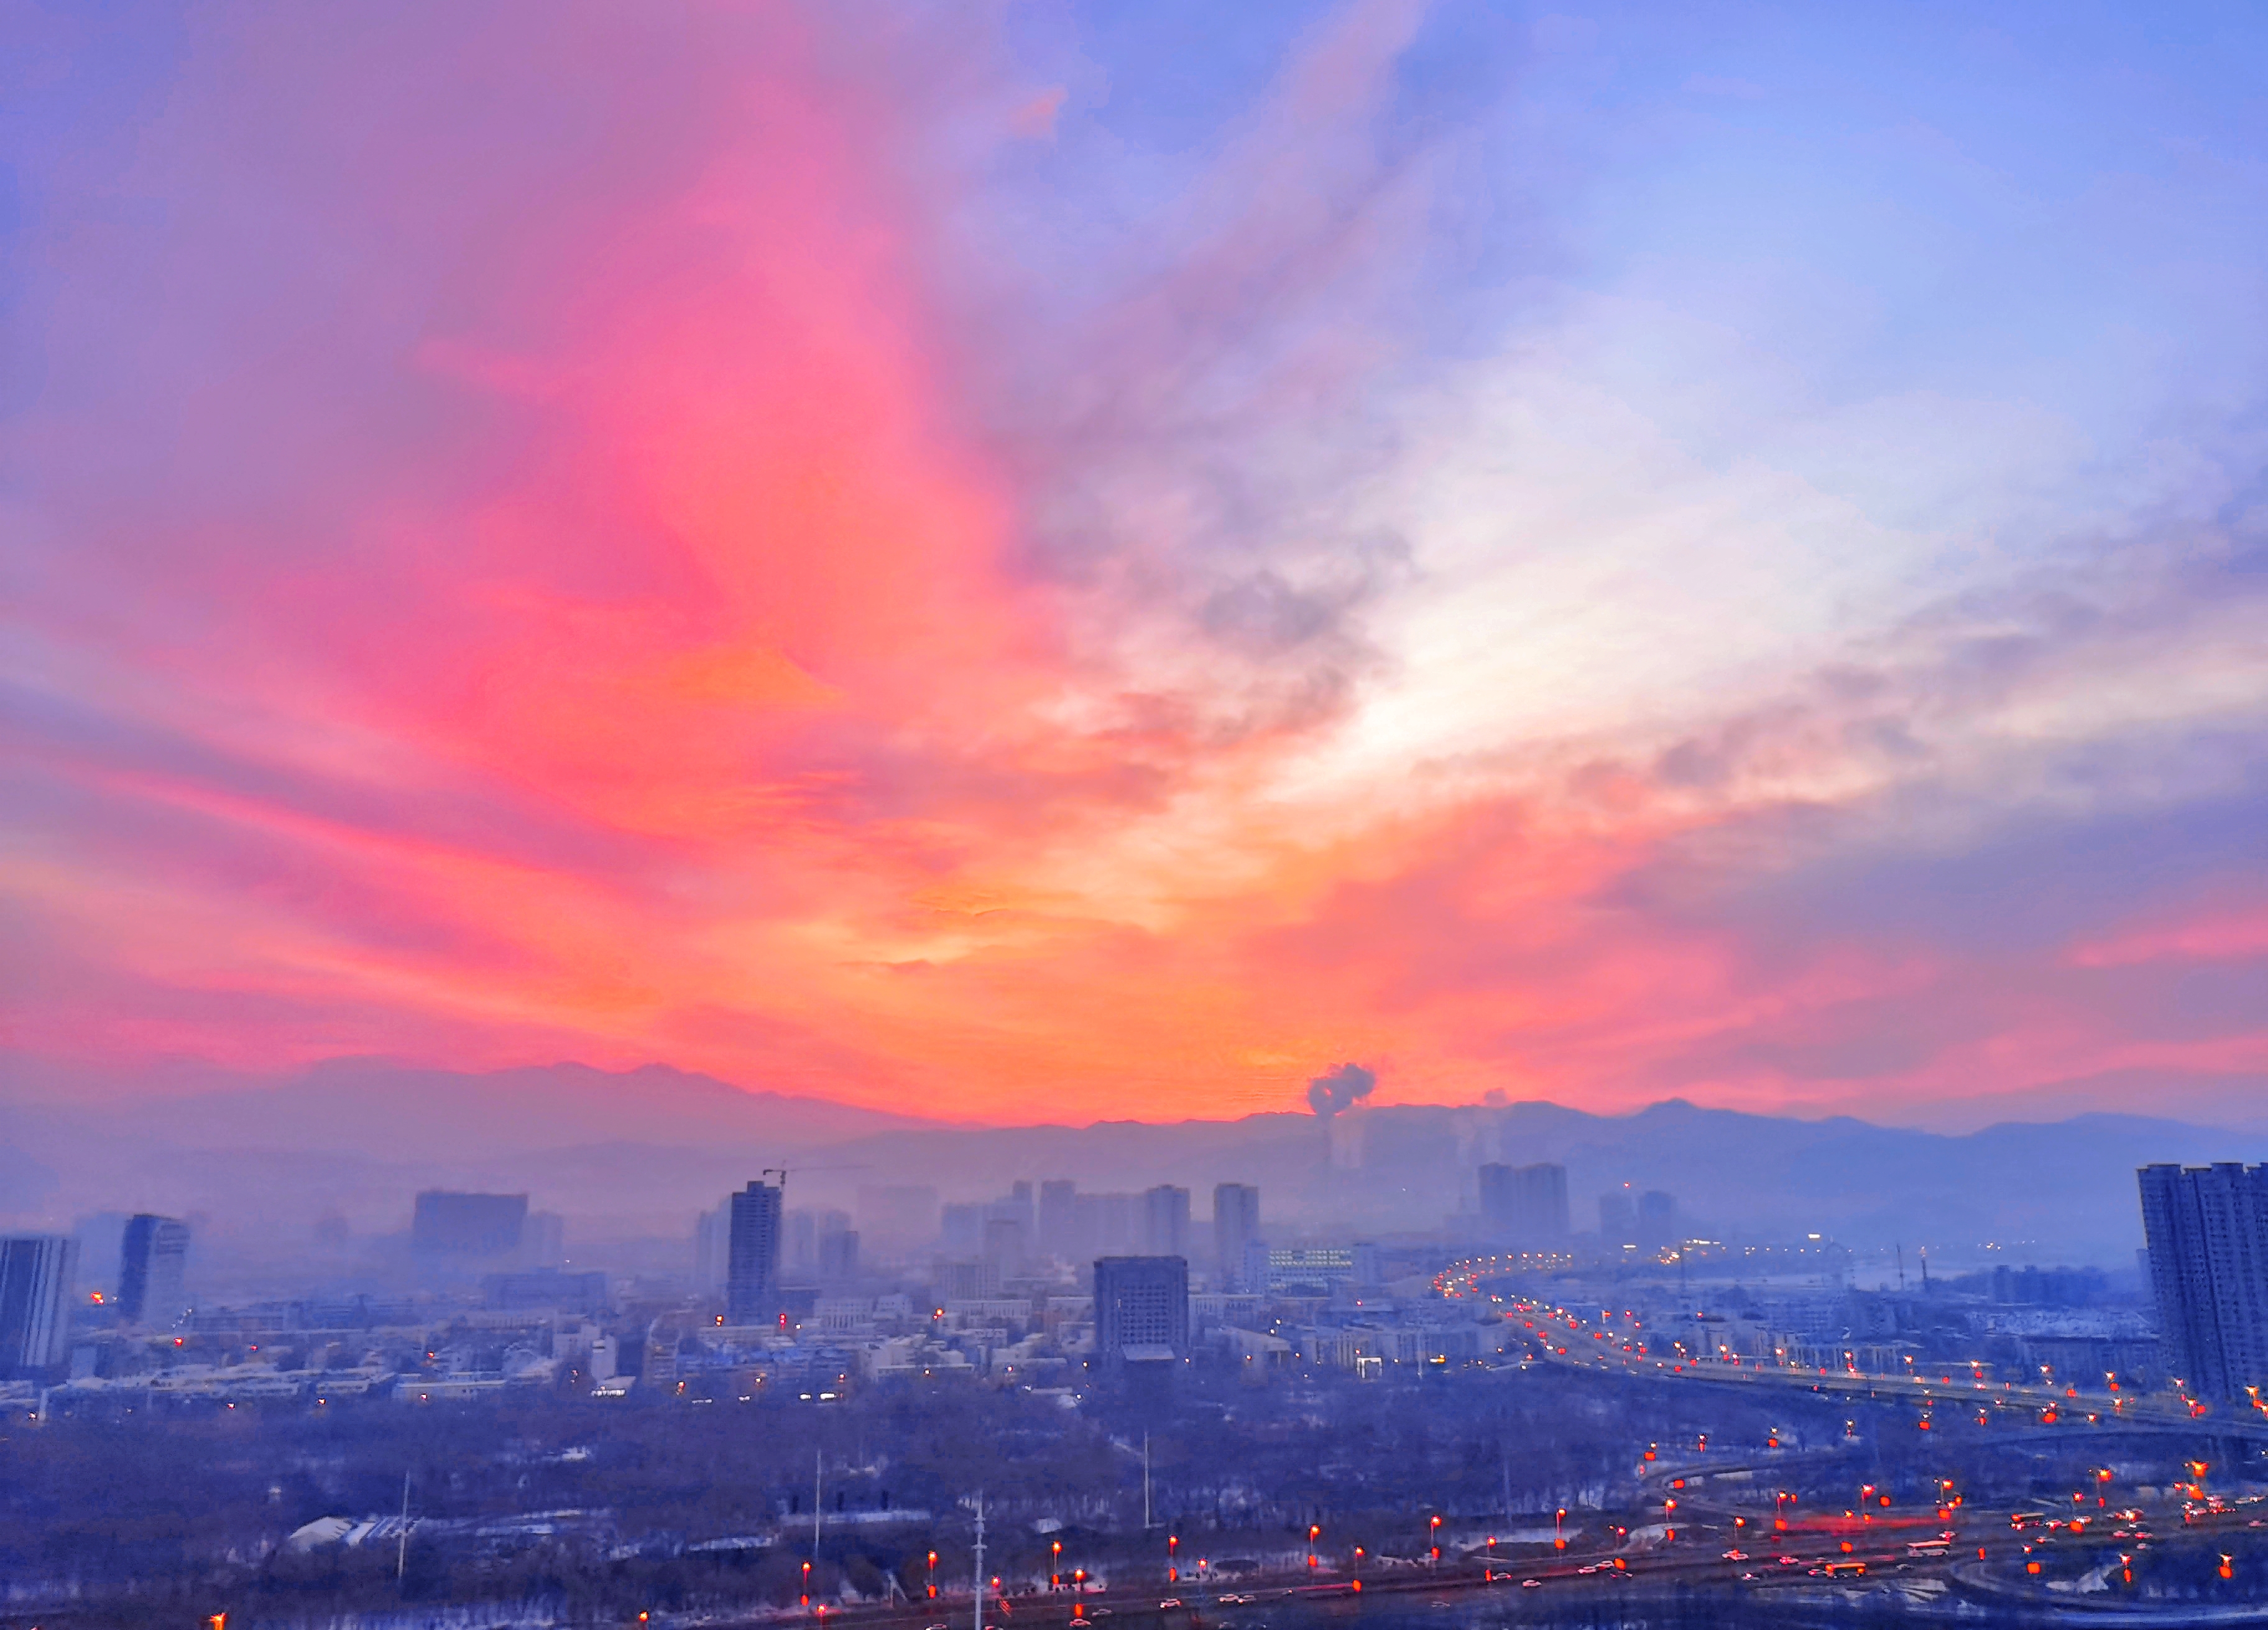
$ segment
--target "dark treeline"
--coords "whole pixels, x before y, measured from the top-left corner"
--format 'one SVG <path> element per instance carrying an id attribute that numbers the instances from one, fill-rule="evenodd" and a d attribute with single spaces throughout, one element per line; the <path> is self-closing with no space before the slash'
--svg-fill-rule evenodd
<path id="1" fill-rule="evenodd" d="M 1811 1508 L 1851 1504 L 1861 1481 L 1912 1501 L 1951 1478 L 1972 1501 L 2061 1501 L 2091 1482 L 2104 1449 L 2093 1440 L 1941 1408 L 1926 1432 L 1913 1405 L 1741 1390 L 1561 1370 L 1513 1369 L 1370 1383 L 1332 1377 L 1257 1386 L 1197 1371 L 1172 1398 L 1094 1399 L 1073 1410 L 1057 1396 L 937 1383 L 883 1385 L 824 1405 L 773 1398 L 745 1405 L 558 1398 L 418 1407 L 387 1403 L 317 1410 L 248 1407 L 0 1426 L 0 1572 L 11 1583 L 0 1625 L 176 1621 L 227 1609 L 233 1627 L 447 1603 L 540 1603 L 558 1619 L 594 1622 L 654 1611 L 723 1612 L 817 1601 L 966 1596 L 976 1494 L 986 1503 L 987 1570 L 1013 1592 L 1077 1568 L 1124 1587 L 1204 1562 L 1216 1578 L 1300 1565 L 1314 1525 L 1328 1566 L 1361 1547 L 1375 1566 L 1422 1566 L 1436 1516 L 1451 1546 L 1503 1530 L 1510 1555 L 1560 1508 L 1594 1534 L 1660 1518 L 1638 1479 L 1644 1457 L 1754 1457 L 1770 1471 L 1740 1498 L 1764 1503 L 1785 1488 Z M 397 1516 L 406 1481 L 415 1525 L 403 1545 L 398 1524 L 359 1545 L 289 1543 L 309 1523 Z M 2126 1462 L 2223 1454 L 2220 1445 L 2121 1440 Z"/>

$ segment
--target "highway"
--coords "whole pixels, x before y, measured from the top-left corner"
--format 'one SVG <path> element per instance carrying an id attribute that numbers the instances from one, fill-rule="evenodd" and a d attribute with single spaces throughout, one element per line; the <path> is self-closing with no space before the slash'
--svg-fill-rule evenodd
<path id="1" fill-rule="evenodd" d="M 1633 1597 L 1681 1587 L 1749 1593 L 1749 1600 L 1829 1601 L 1852 1589 L 1897 1589 L 1910 1612 L 1941 1603 L 1948 1615 L 1975 1614 L 1977 1600 L 2053 1610 L 2058 1599 L 2025 1582 L 2025 1559 L 2071 1538 L 2072 1521 L 2022 1510 L 1910 1508 L 1789 1516 L 1785 1531 L 1770 1529 L 1771 1520 L 1695 1494 L 1689 1513 L 1698 1520 L 1672 1542 L 1633 1546 L 1599 1534 L 1578 1537 L 1566 1551 L 1539 1553 L 1480 1545 L 1431 1567 L 1409 1564 L 1332 1567 L 1228 1583 L 1176 1581 L 1070 1593 L 1018 1594 L 988 1599 L 985 1624 L 992 1630 L 1233 1630 L 1311 1615 L 1399 1617 L 1415 1607 L 1545 1619 L 1601 1592 Z M 804 1623 L 855 1625 L 865 1630 L 973 1630 L 972 1604 L 965 1593 L 957 1599 L 901 1608 L 862 1607 L 803 1615 Z M 2262 1527 L 2251 1507 L 2204 1514 L 2189 1522 L 2176 1507 L 2155 1513 L 2155 1524 L 2170 1531 L 2210 1532 Z M 2156 1529 L 2129 1516 L 2097 1511 L 2081 1519 L 2078 1541 L 2094 1549 L 2112 1537 L 2146 1545 Z M 2190 1622 L 2194 1605 L 2169 1605 L 2169 1622 Z M 1685 1467 L 1688 1486 L 1713 1472 Z"/>
<path id="2" fill-rule="evenodd" d="M 2067 1605 L 2027 1572 L 2058 1545 L 2147 1546 L 2161 1537 L 2262 1530 L 2267 1507 L 2172 1498 L 2111 1508 L 2108 1492 L 2083 1491 L 2071 1509 L 1972 1508 L 1947 1485 L 1942 1507 L 1893 1506 L 1870 1488 L 1853 1488 L 1850 1508 L 1824 1511 L 1775 1502 L 1770 1511 L 1733 1497 L 1729 1479 L 1753 1501 L 1758 1479 L 1842 1453 L 1842 1443 L 1680 1461 L 1650 1458 L 1638 1468 L 1648 1525 L 1635 1538 L 1592 1514 L 1562 1551 L 1479 1545 L 1430 1566 L 1331 1556 L 1314 1570 L 1237 1582 L 1184 1579 L 1092 1589 L 1086 1594 L 1015 1593 L 987 1600 L 987 1630 L 1233 1630 L 1319 1610 L 1336 1617 L 1425 1607 L 1548 1618 L 1587 1592 L 1642 1593 L 1683 1586 L 1763 1593 L 1792 1604 L 1854 1589 L 1898 1590 L 1905 1612 L 1975 1615 L 1979 1602 L 2051 1614 Z M 1535 1299 L 1506 1301 L 1534 1360 L 1585 1372 L 1697 1385 L 1775 1390 L 1911 1404 L 1924 1431 L 1955 1416 L 2009 1422 L 2013 1434 L 2191 1432 L 2223 1437 L 2268 1438 L 2268 1420 L 2182 1398 L 1992 1381 L 1941 1368 L 1935 1376 L 1823 1371 L 1737 1360 L 1664 1359 L 1646 1350 L 1634 1326 Z M 832 1610 L 806 1619 L 874 1630 L 975 1630 L 971 1600 Z M 2119 1609 L 2135 1622 L 2147 1622 L 2149 1609 L 2137 1601 Z"/>
<path id="3" fill-rule="evenodd" d="M 1512 1298 L 1504 1302 L 1507 1316 L 1521 1325 L 1534 1359 L 1577 1369 L 1689 1383 L 1802 1391 L 1910 1402 L 1923 1411 L 1922 1429 L 1930 1429 L 1939 1410 L 1984 1414 L 2019 1410 L 2038 1426 L 2124 1427 L 2161 1431 L 2175 1428 L 2268 1442 L 2268 1405 L 2242 1412 L 2174 1393 L 2148 1394 L 2115 1390 L 1988 1381 L 1974 1369 L 1940 1366 L 1936 1372 L 1890 1375 L 1795 1367 L 1739 1357 L 1664 1357 L 1647 1351 L 1635 1322 L 1588 1318 L 1581 1312 L 1539 1300 Z"/>

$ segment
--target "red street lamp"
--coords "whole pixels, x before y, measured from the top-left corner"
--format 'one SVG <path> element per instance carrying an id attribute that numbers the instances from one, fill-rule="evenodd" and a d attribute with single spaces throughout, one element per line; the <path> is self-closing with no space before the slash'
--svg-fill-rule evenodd
<path id="1" fill-rule="evenodd" d="M 1565 1508 L 1555 1510 L 1555 1549 L 1561 1550 L 1565 1549 L 1566 1542 L 1564 1534 L 1564 1520 L 1567 1513 Z"/>
<path id="2" fill-rule="evenodd" d="M 1438 1539 L 1439 1531 L 1442 1523 L 1442 1518 L 1436 1514 L 1431 1517 L 1429 1523 L 1429 1538 L 1432 1542 L 1429 1560 L 1438 1562 L 1440 1553 Z"/>
<path id="3" fill-rule="evenodd" d="M 938 1553 L 933 1550 L 927 1553 L 928 1580 L 926 1588 L 928 1599 L 934 1600 L 938 1598 L 938 1589 L 934 1577 L 934 1574 L 938 1560 Z"/>

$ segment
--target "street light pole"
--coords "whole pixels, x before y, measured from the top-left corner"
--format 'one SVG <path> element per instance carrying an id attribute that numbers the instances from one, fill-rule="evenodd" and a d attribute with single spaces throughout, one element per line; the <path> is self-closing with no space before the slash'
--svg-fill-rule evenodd
<path id="1" fill-rule="evenodd" d="M 983 1563 L 984 1537 L 983 1497 L 981 1488 L 977 1494 L 974 1552 L 974 1609 L 972 1630 L 984 1630 L 984 1607 L 985 1579 Z"/>

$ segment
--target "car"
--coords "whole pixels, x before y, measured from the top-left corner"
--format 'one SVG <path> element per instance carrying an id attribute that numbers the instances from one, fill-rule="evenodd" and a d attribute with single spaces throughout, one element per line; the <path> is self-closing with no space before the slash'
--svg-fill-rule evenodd
<path id="1" fill-rule="evenodd" d="M 1735 1561 L 1743 1561 L 1749 1560 L 1748 1553 L 1737 1549 L 1726 1550 L 1722 1554 L 1722 1560 Z"/>
<path id="2" fill-rule="evenodd" d="M 1159 1605 L 1160 1609 L 1177 1609 L 1182 1607 L 1183 1604 L 1180 1598 L 1174 1597 L 1168 1597 L 1160 1600 Z"/>
<path id="3" fill-rule="evenodd" d="M 1592 1575 L 1600 1571 L 1598 1565 L 1583 1565 L 1577 1569 L 1579 1575 Z"/>
<path id="4" fill-rule="evenodd" d="M 1800 1559 L 1791 1555 L 1781 1555 L 1776 1559 L 1778 1565 L 1784 1567 L 1792 1567 L 1800 1565 Z"/>
<path id="5" fill-rule="evenodd" d="M 1115 1611 L 1108 1606 L 1094 1608 L 1089 1616 L 1096 1619 L 1113 1616 Z"/>
<path id="6" fill-rule="evenodd" d="M 1522 1589 L 1530 1589 L 1540 1588 L 1543 1582 L 1536 1578 L 1528 1578 L 1521 1581 Z"/>

